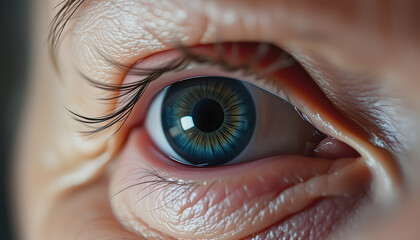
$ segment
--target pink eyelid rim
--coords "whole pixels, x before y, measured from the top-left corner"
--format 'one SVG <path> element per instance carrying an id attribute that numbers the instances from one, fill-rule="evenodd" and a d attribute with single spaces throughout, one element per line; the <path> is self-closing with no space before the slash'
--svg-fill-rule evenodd
<path id="1" fill-rule="evenodd" d="M 402 188 L 402 177 L 398 163 L 388 151 L 372 144 L 369 140 L 368 134 L 357 128 L 355 123 L 346 118 L 336 109 L 306 72 L 300 65 L 296 64 L 290 67 L 282 68 L 264 77 L 280 87 L 294 99 L 299 99 L 296 105 L 304 110 L 310 120 L 322 131 L 344 142 L 358 151 L 374 176 L 375 195 L 378 200 L 386 204 L 398 196 L 397 192 Z M 139 116 L 133 121 L 127 122 L 129 129 L 141 125 L 144 120 L 150 104 L 158 91 L 171 84 L 189 77 L 207 74 L 235 77 L 235 74 L 230 74 L 219 70 L 206 68 L 209 70 L 200 69 L 196 71 L 188 70 L 177 72 L 169 77 L 165 76 L 150 84 L 140 101 L 141 109 L 136 106 L 132 114 Z M 222 45 L 224 59 L 238 63 L 250 56 L 254 55 L 259 43 L 224 43 L 219 45 L 212 44 L 190 47 L 189 50 L 195 53 L 204 54 L 208 57 L 217 57 L 218 49 Z M 178 50 L 169 50 L 157 53 L 136 62 L 132 67 L 151 68 L 183 55 Z M 271 46 L 271 50 L 250 68 L 256 72 L 262 71 L 275 61 L 283 52 L 278 48 Z M 139 78 L 126 74 L 122 79 L 124 84 Z M 246 80 L 242 76 L 241 80 Z"/>

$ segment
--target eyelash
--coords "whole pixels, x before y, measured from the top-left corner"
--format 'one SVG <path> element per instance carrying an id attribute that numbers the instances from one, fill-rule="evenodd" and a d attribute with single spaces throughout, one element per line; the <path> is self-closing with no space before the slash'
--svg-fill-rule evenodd
<path id="1" fill-rule="evenodd" d="M 140 172 L 144 175 L 140 178 L 137 178 L 137 182 L 124 187 L 113 193 L 110 197 L 111 199 L 115 197 L 121 193 L 131 188 L 142 185 L 146 185 L 144 189 L 143 187 L 143 191 L 155 187 L 155 186 L 159 188 L 152 191 L 138 199 L 139 201 L 151 194 L 155 191 L 161 189 L 166 188 L 172 186 L 176 186 L 175 191 L 179 191 L 180 187 L 186 187 L 183 191 L 187 192 L 192 190 L 199 186 L 199 183 L 194 181 L 189 181 L 185 182 L 177 179 L 173 179 L 165 177 L 160 174 L 153 167 L 149 166 L 146 168 L 140 169 L 144 172 Z M 148 178 L 152 178 L 149 180 L 143 180 Z M 124 185 L 124 181 L 120 184 Z M 213 185 L 209 184 L 209 188 Z M 140 173 L 136 172 L 136 175 Z M 181 191 L 180 194 L 184 194 Z M 140 194 L 141 192 L 137 193 Z M 176 196 L 174 199 L 175 200 Z"/>
<path id="2" fill-rule="evenodd" d="M 97 117 L 84 116 L 75 112 L 68 110 L 74 119 L 79 122 L 93 128 L 93 130 L 80 133 L 89 135 L 98 133 L 113 126 L 114 124 L 122 123 L 115 132 L 119 131 L 130 115 L 134 107 L 141 97 L 150 83 L 159 78 L 162 74 L 174 71 L 180 71 L 184 69 L 191 63 L 206 64 L 216 66 L 228 72 L 241 71 L 247 75 L 255 74 L 258 80 L 271 72 L 292 64 L 295 60 L 289 55 L 285 53 L 280 59 L 285 64 L 273 64 L 274 68 L 269 66 L 269 71 L 266 71 L 262 74 L 255 73 L 252 66 L 267 54 L 270 44 L 266 43 L 259 43 L 257 49 L 253 55 L 246 60 L 243 64 L 235 65 L 230 63 L 224 57 L 224 52 L 223 43 L 218 43 L 214 45 L 217 55 L 214 59 L 201 54 L 194 53 L 184 46 L 178 46 L 175 48 L 183 54 L 181 56 L 165 64 L 164 66 L 151 69 L 135 68 L 113 61 L 108 57 L 102 54 L 101 55 L 109 64 L 118 70 L 131 76 L 135 76 L 142 77 L 141 80 L 125 84 L 106 84 L 95 80 L 88 77 L 82 73 L 82 76 L 94 87 L 113 93 L 112 96 L 100 99 L 103 101 L 110 101 L 118 99 L 124 104 L 112 113 Z M 94 128 L 99 124 L 104 125 Z"/>

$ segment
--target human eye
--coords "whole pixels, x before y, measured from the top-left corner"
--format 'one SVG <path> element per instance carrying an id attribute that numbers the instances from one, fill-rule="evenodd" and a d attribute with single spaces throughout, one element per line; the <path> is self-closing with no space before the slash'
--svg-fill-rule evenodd
<path id="1" fill-rule="evenodd" d="M 357 232 L 373 209 L 382 209 L 398 197 L 403 184 L 402 167 L 406 163 L 399 160 L 411 145 L 408 137 L 409 117 L 399 95 L 384 81 L 395 73 L 378 54 L 390 50 L 377 47 L 389 38 L 381 37 L 377 46 L 364 37 L 378 36 L 351 21 L 354 16 L 340 5 L 271 1 L 242 1 L 184 0 L 152 1 L 133 0 L 107 1 L 74 0 L 65 2 L 52 24 L 51 43 L 57 75 L 50 71 L 39 71 L 37 78 L 49 94 L 38 93 L 40 101 L 35 110 L 40 127 L 33 130 L 24 159 L 35 159 L 21 162 L 19 176 L 23 179 L 20 190 L 28 239 L 36 235 L 40 239 L 93 239 L 98 238 L 127 239 L 322 239 Z M 47 70 L 53 67 L 51 63 L 42 62 Z M 349 2 L 350 10 L 361 10 Z"/>
<path id="2" fill-rule="evenodd" d="M 302 119 L 293 107 L 280 98 L 251 84 L 244 84 L 241 80 L 220 76 L 202 76 L 186 79 L 181 82 L 170 85 L 157 95 L 151 106 L 146 121 L 147 130 L 156 144 L 171 158 L 179 162 L 195 166 L 209 166 L 229 164 L 246 161 L 273 154 L 311 153 L 311 149 L 306 148 L 316 134 L 315 129 Z M 281 114 L 264 114 L 265 105 L 276 107 Z"/>
<path id="3" fill-rule="evenodd" d="M 120 131 L 125 132 L 128 136 L 119 156 L 111 185 L 111 202 L 118 218 L 130 229 L 134 230 L 137 223 L 126 219 L 141 219 L 149 225 L 157 226 L 159 232 L 177 238 L 238 238 L 274 235 L 278 237 L 283 234 L 282 227 L 297 219 L 307 222 L 313 211 L 334 212 L 332 218 L 338 218 L 345 214 L 350 217 L 352 205 L 364 198 L 369 185 L 370 175 L 360 158 L 360 154 L 348 145 L 334 138 L 335 134 L 331 125 L 321 125 L 317 122 L 313 123 L 306 114 L 310 115 L 313 108 L 317 108 L 332 116 L 330 121 L 345 124 L 346 120 L 338 114 L 302 67 L 277 47 L 261 43 L 225 43 L 221 47 L 216 44 L 193 46 L 176 58 L 168 57 L 161 62 L 162 56 L 176 55 L 176 50 L 158 53 L 142 60 L 127 70 L 126 76 L 118 93 L 117 109 L 124 109 L 130 113 Z M 307 225 L 321 237 L 327 237 L 331 232 L 314 229 L 339 227 L 322 220 L 317 226 Z M 150 84 L 139 99 L 137 87 L 130 92 L 124 92 L 127 86 L 142 86 L 145 81 Z M 240 126 L 230 123 L 227 117 L 231 105 L 238 113 L 232 115 L 244 117 L 235 120 Z M 166 68 L 152 81 L 147 80 L 154 74 L 142 76 L 145 70 L 155 71 Z M 196 119 L 214 110 L 215 114 L 205 118 L 216 117 L 212 121 L 203 123 Z M 279 58 L 284 62 L 270 71 L 265 70 L 277 63 Z M 133 99 L 138 99 L 131 109 L 125 106 Z M 237 132 L 221 125 L 229 123 Z M 139 233 L 150 238 L 146 229 Z M 264 45 L 269 50 L 259 54 Z M 122 202 L 126 211 L 120 211 Z M 213 105 L 202 108 L 200 104 Z M 221 223 L 225 227 L 215 229 Z M 222 55 L 216 51 L 223 48 Z M 341 208 L 331 207 L 337 203 Z M 234 142 L 235 134 L 244 134 L 238 136 Z M 327 216 L 319 214 L 320 219 Z M 236 54 L 231 54 L 234 47 Z M 260 72 L 268 73 L 262 76 Z M 79 116 L 80 120 L 87 119 Z"/>

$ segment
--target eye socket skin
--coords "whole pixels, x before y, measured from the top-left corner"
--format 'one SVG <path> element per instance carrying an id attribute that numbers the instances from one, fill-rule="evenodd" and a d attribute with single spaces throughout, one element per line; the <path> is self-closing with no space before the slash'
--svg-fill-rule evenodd
<path id="1" fill-rule="evenodd" d="M 58 75 L 48 56 L 45 42 L 48 26 L 55 12 L 50 9 L 59 3 L 52 0 L 38 4 L 34 9 L 33 34 L 29 93 L 14 163 L 12 187 L 14 198 L 16 221 L 21 239 L 216 239 L 276 239 L 300 237 L 306 239 L 414 239 L 420 234 L 416 226 L 419 209 L 418 143 L 420 114 L 417 78 L 419 71 L 420 53 L 418 28 L 420 4 L 416 1 L 310 1 L 196 0 L 145 1 L 141 0 L 104 1 L 74 1 L 64 14 L 71 13 L 79 6 L 63 31 L 57 50 Z M 245 59 L 259 47 L 245 42 L 268 42 L 289 52 L 300 64 L 269 75 L 265 82 L 254 82 L 250 77 L 244 80 L 285 97 L 303 113 L 319 130 L 328 134 L 327 140 L 357 150 L 358 156 L 326 158 L 324 154 L 311 158 L 300 156 L 271 156 L 244 163 L 203 169 L 185 166 L 171 160 L 156 147 L 144 125 L 147 110 L 158 92 L 164 87 L 183 79 L 183 71 L 161 76 L 158 81 L 151 83 L 121 129 L 116 125 L 94 135 L 79 134 L 90 127 L 76 122 L 65 108 L 87 116 L 99 116 L 113 111 L 120 104 L 116 98 L 105 104 L 97 99 L 109 98 L 109 91 L 92 87 L 86 78 L 117 86 L 126 81 L 136 81 L 125 70 L 137 66 L 154 66 L 169 60 L 175 46 L 167 41 L 173 36 L 183 47 L 195 49 L 209 57 L 216 57 L 221 49 L 233 60 Z M 252 67 L 255 72 L 263 72 L 274 59 L 264 58 Z M 203 68 L 186 69 L 190 75 L 195 71 L 210 75 L 215 73 Z M 231 43 L 241 43 L 238 57 Z M 243 79 L 234 74 L 228 77 Z M 274 87 L 281 85 L 282 92 Z"/>

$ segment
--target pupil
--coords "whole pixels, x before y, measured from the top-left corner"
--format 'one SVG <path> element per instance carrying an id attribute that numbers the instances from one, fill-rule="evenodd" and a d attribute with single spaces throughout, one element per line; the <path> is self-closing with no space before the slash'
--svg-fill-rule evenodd
<path id="1" fill-rule="evenodd" d="M 201 100 L 197 102 L 193 108 L 192 115 L 193 121 L 195 126 L 200 130 L 204 132 L 213 132 L 219 129 L 222 124 L 223 124 L 224 120 L 224 111 L 221 105 L 216 101 L 212 99 L 207 98 Z"/>

